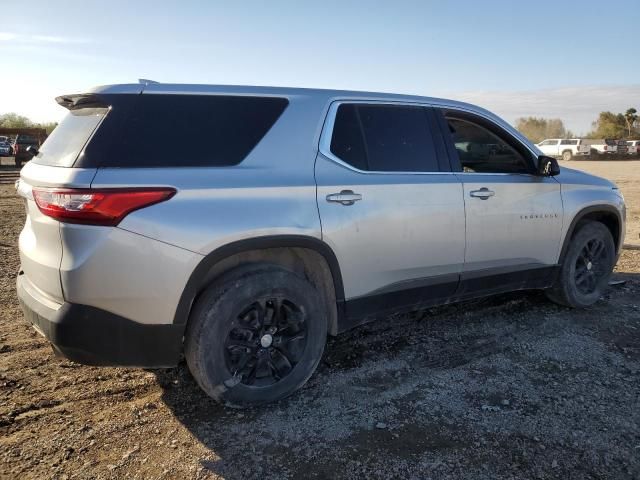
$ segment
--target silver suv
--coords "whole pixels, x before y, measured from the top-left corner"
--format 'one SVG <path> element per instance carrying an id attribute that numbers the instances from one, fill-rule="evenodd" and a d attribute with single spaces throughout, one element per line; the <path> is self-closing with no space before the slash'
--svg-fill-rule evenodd
<path id="1" fill-rule="evenodd" d="M 26 318 L 67 358 L 86 364 L 161 367 L 176 366 L 183 352 L 191 372 L 206 393 L 220 401 L 238 405 L 257 404 L 283 398 L 302 386 L 318 365 L 327 337 L 386 314 L 521 289 L 545 289 L 552 301 L 572 307 L 588 307 L 601 297 L 623 242 L 625 211 L 622 195 L 610 181 L 559 166 L 501 119 L 481 108 L 449 100 L 375 93 L 302 89 L 142 83 L 99 87 L 86 93 L 56 98 L 70 112 L 22 171 L 17 192 L 26 199 L 27 220 L 19 239 L 21 267 L 16 284 Z"/>

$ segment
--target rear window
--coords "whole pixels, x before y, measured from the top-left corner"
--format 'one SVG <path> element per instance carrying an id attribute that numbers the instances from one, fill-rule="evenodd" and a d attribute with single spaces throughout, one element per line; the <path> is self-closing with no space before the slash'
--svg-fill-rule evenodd
<path id="1" fill-rule="evenodd" d="M 32 161 L 38 164 L 53 166 L 71 167 L 91 135 L 109 110 L 105 108 L 81 108 L 76 110 L 71 110 L 63 119 L 39 149 L 39 154 Z"/>
<path id="2" fill-rule="evenodd" d="M 606 145 L 612 146 L 616 146 L 617 144 L 616 140 L 608 139 L 605 140 Z"/>
<path id="3" fill-rule="evenodd" d="M 360 170 L 396 172 L 438 172 L 439 167 L 426 109 L 417 106 L 372 105 L 362 104 L 342 104 L 338 109 L 331 144 L 331 152 L 337 157 Z"/>
<path id="4" fill-rule="evenodd" d="M 89 167 L 177 167 L 230 166 L 239 164 L 261 140 L 289 104 L 286 98 L 240 96 L 143 94 L 134 96 L 122 95 L 113 100 L 112 109 L 87 146 L 85 153 L 74 166 Z"/>

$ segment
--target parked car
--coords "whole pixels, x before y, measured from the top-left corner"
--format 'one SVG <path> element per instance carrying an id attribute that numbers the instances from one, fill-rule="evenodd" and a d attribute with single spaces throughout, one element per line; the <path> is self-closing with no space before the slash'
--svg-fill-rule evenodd
<path id="1" fill-rule="evenodd" d="M 12 148 L 9 137 L 5 136 L 0 136 L 0 157 L 8 157 L 12 155 Z"/>
<path id="2" fill-rule="evenodd" d="M 566 161 L 570 160 L 574 157 L 582 157 L 590 155 L 591 150 L 589 145 L 584 144 L 582 139 L 546 139 L 536 145 L 546 155 L 561 158 Z"/>
<path id="3" fill-rule="evenodd" d="M 619 155 L 627 155 L 629 149 L 628 144 L 626 140 L 619 140 L 615 143 L 617 143 L 617 148 L 616 153 Z"/>
<path id="4" fill-rule="evenodd" d="M 19 168 L 21 167 L 23 162 L 25 162 L 31 159 L 32 155 L 27 151 L 28 147 L 32 146 L 37 148 L 39 146 L 39 142 L 37 138 L 32 135 L 22 134 L 18 134 L 14 140 L 12 147 L 15 160 L 15 165 Z"/>
<path id="5" fill-rule="evenodd" d="M 583 143 L 589 146 L 592 155 L 613 155 L 617 153 L 617 141 L 612 139 L 583 139 Z"/>
<path id="6" fill-rule="evenodd" d="M 502 119 L 479 107 L 450 100 L 378 93 L 284 88 L 149 84 L 108 86 L 56 99 L 70 111 L 30 162 L 23 167 L 17 189 L 26 202 L 27 219 L 19 240 L 21 262 L 16 289 L 26 317 L 65 357 L 84 364 L 165 367 L 175 366 L 184 350 L 188 366 L 201 388 L 214 399 L 236 405 L 252 405 L 281 399 L 302 386 L 313 373 L 321 358 L 327 337 L 387 314 L 522 289 L 544 289 L 552 301 L 575 308 L 589 307 L 602 297 L 623 242 L 625 229 L 624 198 L 612 182 L 558 165 Z M 183 144 L 178 154 L 164 145 L 167 137 L 207 139 Z"/>
<path id="7" fill-rule="evenodd" d="M 640 155 L 640 140 L 631 140 L 627 142 L 628 148 L 628 152 L 626 152 L 630 155 L 636 155 L 636 156 Z"/>

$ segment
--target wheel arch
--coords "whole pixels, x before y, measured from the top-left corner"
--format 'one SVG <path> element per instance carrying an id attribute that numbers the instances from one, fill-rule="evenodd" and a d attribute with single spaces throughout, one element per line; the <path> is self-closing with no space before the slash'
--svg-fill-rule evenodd
<path id="1" fill-rule="evenodd" d="M 559 263 L 562 263 L 570 242 L 577 230 L 580 223 L 589 220 L 598 221 L 602 223 L 608 228 L 612 235 L 616 249 L 616 256 L 619 252 L 621 247 L 620 242 L 622 235 L 622 227 L 623 223 L 620 212 L 614 206 L 604 204 L 602 205 L 595 205 L 587 207 L 581 210 L 574 216 L 565 236 L 559 258 Z"/>
<path id="2" fill-rule="evenodd" d="M 194 270 L 186 284 L 178 304 L 173 323 L 186 326 L 192 306 L 200 293 L 222 275 L 242 266 L 253 263 L 273 263 L 305 274 L 306 278 L 322 293 L 325 303 L 330 307 L 335 304 L 335 310 L 330 311 L 329 324 L 329 334 L 337 335 L 339 322 L 343 315 L 344 291 L 341 272 L 337 258 L 332 250 L 325 242 L 313 237 L 294 235 L 274 235 L 241 240 L 227 244 L 213 251 L 203 258 Z"/>

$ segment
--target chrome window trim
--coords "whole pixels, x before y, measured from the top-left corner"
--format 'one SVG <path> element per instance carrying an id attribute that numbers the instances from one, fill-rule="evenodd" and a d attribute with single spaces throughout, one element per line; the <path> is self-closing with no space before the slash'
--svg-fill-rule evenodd
<path id="1" fill-rule="evenodd" d="M 430 103 L 403 101 L 381 100 L 338 100 L 332 102 L 328 111 L 320 138 L 319 147 L 319 151 L 323 156 L 337 164 L 354 172 L 362 174 L 385 175 L 452 175 L 456 172 L 448 171 L 429 172 L 415 171 L 363 171 L 345 162 L 331 152 L 331 142 L 337 111 L 340 105 L 345 104 L 361 104 L 392 105 L 397 106 L 399 105 L 423 107 L 430 107 Z"/>

